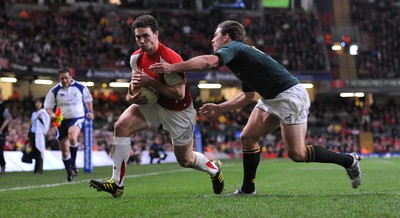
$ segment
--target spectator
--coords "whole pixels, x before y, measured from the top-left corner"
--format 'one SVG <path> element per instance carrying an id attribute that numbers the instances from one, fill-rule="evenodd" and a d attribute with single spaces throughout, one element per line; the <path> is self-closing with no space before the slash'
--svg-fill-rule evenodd
<path id="1" fill-rule="evenodd" d="M 161 163 L 161 160 L 165 160 L 167 158 L 167 154 L 164 149 L 162 139 L 160 135 L 158 135 L 154 137 L 154 142 L 150 147 L 149 153 L 150 159 L 150 164 L 152 164 L 154 159 L 156 158 L 158 159 L 157 164 Z"/>
<path id="2" fill-rule="evenodd" d="M 35 108 L 36 110 L 32 113 L 31 118 L 31 126 L 29 134 L 29 140 L 33 150 L 33 158 L 35 159 L 34 174 L 43 174 L 43 164 L 44 154 L 46 147 L 46 136 L 49 130 L 50 124 L 50 116 L 43 107 L 43 103 L 41 99 L 37 99 L 33 102 L 35 102 Z"/>
<path id="3" fill-rule="evenodd" d="M 0 92 L 0 173 L 5 173 L 6 164 L 4 156 L 4 149 L 6 141 L 6 136 L 8 132 L 8 126 L 11 119 L 11 116 L 8 108 L 6 104 L 2 102 L 2 96 Z"/>

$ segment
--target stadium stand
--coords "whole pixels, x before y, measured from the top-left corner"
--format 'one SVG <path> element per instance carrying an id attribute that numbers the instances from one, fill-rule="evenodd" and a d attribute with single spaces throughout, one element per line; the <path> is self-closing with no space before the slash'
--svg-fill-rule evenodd
<path id="1" fill-rule="evenodd" d="M 359 29 L 364 40 L 364 46 L 360 52 L 357 59 L 358 69 L 358 74 L 359 78 L 399 78 L 400 62 L 400 55 L 399 50 L 400 44 L 399 37 L 398 22 L 400 19 L 400 6 L 398 1 L 374 1 L 352 0 L 352 11 L 351 13 L 353 22 Z"/>
<path id="2" fill-rule="evenodd" d="M 0 46 L 2 50 L 2 56 L 18 62 L 51 66 L 55 67 L 67 65 L 84 68 L 112 68 L 129 67 L 129 54 L 137 48 L 130 30 L 130 25 L 137 14 L 123 10 L 104 8 L 95 8 L 90 6 L 85 9 L 79 8 L 60 11 L 17 9 L 2 11 L 0 24 L 2 24 Z M 307 13 L 300 8 L 293 11 L 281 9 L 267 9 L 262 17 L 247 18 L 246 27 L 251 40 L 259 47 L 279 60 L 290 70 L 302 71 L 307 70 L 326 70 L 326 59 L 322 49 L 323 41 L 317 40 L 320 35 L 318 21 L 313 14 Z M 183 58 L 187 59 L 196 55 L 210 53 L 211 49 L 210 42 L 216 25 L 220 19 L 229 15 L 205 13 L 182 13 L 171 11 L 161 11 L 156 13 L 156 18 L 165 22 L 160 22 L 160 27 L 163 31 L 161 37 L 165 44 L 181 54 Z M 13 16 L 11 12 L 24 12 L 22 16 Z M 258 28 L 259 24 L 266 28 Z"/>

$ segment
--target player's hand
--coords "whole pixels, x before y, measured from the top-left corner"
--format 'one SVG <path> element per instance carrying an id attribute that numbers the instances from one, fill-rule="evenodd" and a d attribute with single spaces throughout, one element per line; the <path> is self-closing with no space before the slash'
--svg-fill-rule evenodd
<path id="1" fill-rule="evenodd" d="M 155 79 L 152 78 L 142 70 L 138 70 L 140 71 L 135 71 L 132 73 L 131 82 L 134 86 L 134 88 L 139 88 L 144 86 L 148 86 L 151 85 L 151 81 Z"/>
<path id="2" fill-rule="evenodd" d="M 148 69 L 156 73 L 163 74 L 171 74 L 173 72 L 172 65 L 166 62 L 159 62 L 161 63 L 156 63 L 151 65 Z"/>
<path id="3" fill-rule="evenodd" d="M 199 109 L 199 113 L 204 116 L 206 117 L 213 118 L 218 117 L 221 113 L 219 108 L 217 104 L 211 103 L 207 103 L 200 107 Z"/>
<path id="4" fill-rule="evenodd" d="M 86 117 L 90 119 L 91 120 L 95 119 L 94 118 L 94 113 L 92 110 L 90 113 L 89 111 L 86 115 Z"/>
<path id="5" fill-rule="evenodd" d="M 140 92 L 137 90 L 141 87 L 136 86 L 133 82 L 132 80 L 128 89 L 128 92 L 126 96 L 126 100 L 128 103 L 141 104 L 147 104 L 148 102 L 147 98 L 143 96 L 140 96 Z"/>

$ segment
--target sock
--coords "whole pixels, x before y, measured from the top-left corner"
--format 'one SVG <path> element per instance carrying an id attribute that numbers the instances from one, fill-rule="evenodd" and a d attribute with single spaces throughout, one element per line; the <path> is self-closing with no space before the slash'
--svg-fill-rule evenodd
<path id="1" fill-rule="evenodd" d="M 310 145 L 306 145 L 307 151 L 307 162 L 331 163 L 334 163 L 342 166 L 345 168 L 349 168 L 352 166 L 354 159 L 353 157 L 349 155 L 345 155 L 334 152 L 324 148 L 320 146 Z"/>
<path id="2" fill-rule="evenodd" d="M 63 158 L 63 162 L 68 176 L 72 176 L 71 163 L 71 158 L 69 155 L 67 158 Z"/>
<path id="3" fill-rule="evenodd" d="M 255 184 L 256 172 L 260 161 L 260 157 L 261 151 L 259 146 L 258 148 L 250 150 L 247 150 L 243 149 L 243 164 L 244 176 L 243 180 L 242 191 L 245 193 L 251 193 L 255 191 Z"/>
<path id="4" fill-rule="evenodd" d="M 193 168 L 197 170 L 206 172 L 207 173 L 211 176 L 215 176 L 215 175 L 218 171 L 219 170 L 217 166 L 213 163 L 206 157 L 202 153 L 194 151 L 193 151 L 195 158 L 194 164 Z"/>
<path id="5" fill-rule="evenodd" d="M 76 166 L 76 159 L 78 148 L 78 143 L 74 144 L 76 145 L 72 145 L 70 146 L 71 162 L 71 166 L 74 167 Z"/>
<path id="6" fill-rule="evenodd" d="M 112 154 L 113 166 L 113 172 L 112 177 L 117 185 L 119 186 L 123 186 L 124 184 L 124 179 L 126 167 L 126 164 L 128 160 L 130 155 L 131 145 L 131 141 L 130 137 L 114 137 L 113 140 L 112 148 L 113 152 Z"/>

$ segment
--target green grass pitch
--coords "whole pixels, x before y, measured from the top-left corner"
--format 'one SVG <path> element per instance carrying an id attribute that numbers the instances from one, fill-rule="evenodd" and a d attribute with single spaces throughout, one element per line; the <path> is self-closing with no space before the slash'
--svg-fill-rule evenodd
<path id="1" fill-rule="evenodd" d="M 181 168 L 177 163 L 171 164 L 141 165 L 128 165 L 124 194 L 121 198 L 114 199 L 110 194 L 90 188 L 88 183 L 89 179 L 110 179 L 112 167 L 102 167 L 94 168 L 92 173 L 83 173 L 80 168 L 80 175 L 71 183 L 65 183 L 66 174 L 64 170 L 46 171 L 41 175 L 35 175 L 31 172 L 10 172 L 0 175 L 0 217 L 141 217 L 280 217 L 388 217 L 400 217 L 400 158 L 386 159 L 362 159 L 361 168 L 364 175 L 361 186 L 357 189 L 352 189 L 344 168 L 333 164 L 305 163 L 295 163 L 287 159 L 262 160 L 259 166 L 256 185 L 258 194 L 254 196 L 229 196 L 233 191 L 241 185 L 242 177 L 242 160 L 223 160 L 223 170 L 225 177 L 225 192 L 221 195 L 213 195 L 210 177 L 204 173 L 189 169 Z"/>

